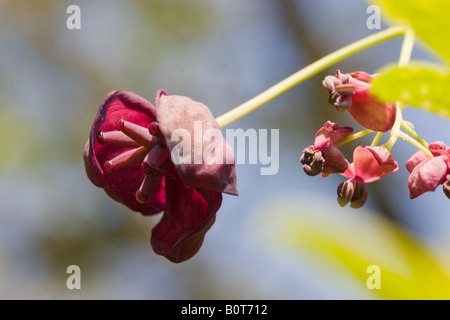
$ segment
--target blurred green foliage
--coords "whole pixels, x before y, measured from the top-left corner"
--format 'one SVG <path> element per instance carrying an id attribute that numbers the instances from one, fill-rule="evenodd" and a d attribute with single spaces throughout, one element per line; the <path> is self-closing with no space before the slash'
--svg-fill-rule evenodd
<path id="1" fill-rule="evenodd" d="M 416 35 L 426 44 L 431 48 L 431 53 L 440 55 L 445 61 L 450 62 L 450 43 L 444 39 L 450 39 L 450 21 L 448 18 L 448 12 L 450 12 L 450 3 L 446 0 L 433 0 L 421 1 L 399 0 L 394 1 L 386 0 L 373 0 L 372 2 L 380 6 L 383 17 L 391 24 L 397 25 L 401 24 L 413 29 Z"/>
<path id="2" fill-rule="evenodd" d="M 448 66 L 450 59 L 450 42 L 443 39 L 450 39 L 450 21 L 447 16 L 450 9 L 450 2 L 444 0 L 410 1 L 404 0 L 394 1 L 377 0 L 373 2 L 380 6 L 384 17 L 391 23 L 404 25 L 413 30 L 414 34 L 419 38 L 433 56 L 440 57 L 442 64 L 433 66 L 428 63 L 417 61 L 413 64 L 401 67 L 389 66 L 379 70 L 383 74 L 373 82 L 372 92 L 383 101 L 397 101 L 448 117 L 450 117 L 450 101 L 448 97 L 447 88 L 450 78 Z"/>
<path id="3" fill-rule="evenodd" d="M 400 101 L 406 105 L 416 106 L 428 111 L 433 112 L 445 117 L 450 117 L 450 99 L 448 92 L 447 84 L 450 83 L 450 73 L 444 71 L 440 68 L 435 66 L 427 66 L 422 63 L 413 63 L 405 67 L 394 67 L 390 66 L 380 70 L 381 75 L 374 80 L 371 90 L 376 96 L 385 101 Z"/>
<path id="4" fill-rule="evenodd" d="M 430 247 L 416 236 L 399 225 L 363 208 L 356 211 L 337 208 L 328 202 L 328 197 L 310 195 L 309 198 L 287 195 L 261 204 L 260 221 L 258 221 L 259 233 L 263 233 L 271 243 L 270 247 L 277 248 L 282 254 L 300 257 L 305 256 L 306 252 L 334 277 L 338 278 L 343 277 L 355 282 L 356 286 L 373 294 L 374 299 L 450 299 L 450 265 L 442 261 L 437 253 L 432 251 Z M 369 289 L 366 284 L 371 274 L 367 268 L 373 265 L 378 266 L 380 271 L 380 289 Z M 278 219 L 273 219 L 275 212 Z M 279 233 L 273 230 L 284 230 Z"/>

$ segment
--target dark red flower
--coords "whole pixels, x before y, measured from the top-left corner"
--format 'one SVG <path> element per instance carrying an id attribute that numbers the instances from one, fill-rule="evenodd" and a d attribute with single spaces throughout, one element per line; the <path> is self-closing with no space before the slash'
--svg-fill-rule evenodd
<path id="1" fill-rule="evenodd" d="M 376 76 L 359 71 L 347 74 L 342 74 L 338 69 L 335 76 L 326 76 L 323 82 L 323 86 L 327 88 L 329 92 L 329 102 L 336 107 L 337 110 L 342 111 L 347 110 L 357 122 L 365 128 L 377 131 L 385 132 L 391 129 L 395 121 L 396 115 L 396 105 L 392 103 L 384 103 L 379 101 L 368 92 L 371 86 L 370 81 Z"/>
<path id="2" fill-rule="evenodd" d="M 156 109 L 150 102 L 130 91 L 116 91 L 109 94 L 102 103 L 95 118 L 84 152 L 84 157 L 86 172 L 93 184 L 103 189 L 111 198 L 144 215 L 152 215 L 164 211 L 161 219 L 152 231 L 151 244 L 155 252 L 174 262 L 182 262 L 192 257 L 201 247 L 205 234 L 214 223 L 216 214 L 222 203 L 222 193 L 238 195 L 233 151 L 226 142 L 221 133 L 218 125 L 208 107 L 187 97 L 179 96 L 168 96 L 164 90 L 159 90 L 156 96 Z M 203 132 L 213 132 L 214 141 L 204 141 Z M 185 161 L 191 153 L 192 163 L 180 162 L 180 151 Z M 174 136 L 178 136 L 180 140 L 173 140 Z M 202 132 L 195 132 L 200 127 Z"/>

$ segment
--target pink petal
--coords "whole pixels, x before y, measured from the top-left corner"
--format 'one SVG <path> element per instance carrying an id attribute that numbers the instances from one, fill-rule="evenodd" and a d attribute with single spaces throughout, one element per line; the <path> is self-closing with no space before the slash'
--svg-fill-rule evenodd
<path id="1" fill-rule="evenodd" d="M 354 129 L 350 127 L 342 127 L 337 124 L 330 121 L 327 121 L 322 128 L 317 131 L 314 144 L 315 150 L 320 150 L 325 147 L 329 145 L 330 143 L 334 143 L 347 137 Z"/>
<path id="2" fill-rule="evenodd" d="M 385 132 L 391 129 L 395 121 L 397 108 L 395 104 L 391 103 L 383 103 L 378 101 L 369 94 L 368 89 L 363 91 L 356 91 L 352 98 L 352 106 L 347 109 L 354 119 L 361 125 L 366 128 L 371 130 Z"/>
<path id="3" fill-rule="evenodd" d="M 407 170 L 411 173 L 416 166 L 422 162 L 428 159 L 431 159 L 422 151 L 417 151 L 414 155 L 410 157 L 410 158 L 405 164 Z"/>
<path id="4" fill-rule="evenodd" d="M 354 168 L 356 176 L 361 178 L 366 183 L 375 181 L 398 170 L 398 165 L 388 150 L 382 146 L 369 147 L 359 146 L 354 151 L 353 158 Z"/>
<path id="5" fill-rule="evenodd" d="M 368 83 L 369 82 L 373 79 L 374 79 L 376 75 L 372 75 L 362 71 L 357 71 L 349 74 L 355 79 L 359 81 Z"/>
<path id="6" fill-rule="evenodd" d="M 413 199 L 417 197 L 425 192 L 430 191 L 434 191 L 438 185 L 444 183 L 446 180 L 446 176 L 448 172 L 448 166 L 444 157 L 438 156 L 439 157 L 429 158 L 419 164 L 413 169 L 409 178 L 408 179 L 408 185 L 410 192 L 410 198 Z"/>
<path id="7" fill-rule="evenodd" d="M 224 138 L 217 123 L 208 107 L 187 97 L 172 95 L 168 96 L 164 90 L 159 90 L 156 97 L 156 104 L 157 116 L 160 130 L 171 153 L 178 144 L 182 143 L 191 151 L 189 163 L 178 163 L 174 162 L 179 175 L 185 184 L 192 187 L 212 190 L 226 193 L 234 195 L 238 195 L 236 183 L 236 174 L 234 156 L 233 151 Z M 208 130 L 217 134 L 218 141 L 214 141 L 222 153 L 222 157 L 216 161 L 210 163 L 204 157 L 205 150 L 211 144 L 203 141 L 204 135 Z M 182 129 L 190 136 L 190 145 L 185 141 L 172 141 L 173 133 Z"/>

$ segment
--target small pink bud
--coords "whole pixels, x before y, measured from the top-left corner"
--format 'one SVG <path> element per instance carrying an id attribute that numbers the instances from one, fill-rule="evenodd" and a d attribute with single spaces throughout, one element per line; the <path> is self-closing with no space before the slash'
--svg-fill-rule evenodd
<path id="1" fill-rule="evenodd" d="M 370 81 L 376 76 L 359 71 L 347 74 L 343 74 L 337 69 L 336 76 L 327 76 L 322 83 L 324 87 L 328 89 L 329 93 L 329 103 L 335 106 L 338 111 L 348 110 L 354 119 L 365 128 L 377 131 L 385 132 L 392 128 L 396 117 L 396 105 L 392 103 L 384 103 L 379 101 L 368 92 L 371 86 Z"/>

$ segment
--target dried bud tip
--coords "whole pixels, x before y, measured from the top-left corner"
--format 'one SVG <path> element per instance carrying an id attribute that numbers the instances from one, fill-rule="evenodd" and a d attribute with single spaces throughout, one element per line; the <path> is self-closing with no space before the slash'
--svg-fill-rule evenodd
<path id="1" fill-rule="evenodd" d="M 154 172 L 155 171 L 155 167 L 149 163 L 144 161 L 141 165 L 141 169 L 144 174 L 150 174 Z"/>
<path id="2" fill-rule="evenodd" d="M 107 142 L 104 136 L 104 133 L 101 131 L 100 131 L 97 136 L 97 142 L 102 145 L 106 144 Z"/>
<path id="3" fill-rule="evenodd" d="M 150 123 L 148 127 L 149 131 L 151 135 L 156 136 L 160 133 L 159 125 L 158 122 L 153 121 L 153 122 Z"/>
<path id="4" fill-rule="evenodd" d="M 148 200 L 148 196 L 143 192 L 140 190 L 138 190 L 137 192 L 136 190 L 135 197 L 138 202 L 143 204 L 144 203 Z"/>
<path id="5" fill-rule="evenodd" d="M 111 160 L 104 162 L 104 166 L 105 170 L 109 173 L 112 173 L 114 170 L 114 165 L 112 161 Z"/>
<path id="6" fill-rule="evenodd" d="M 300 160 L 303 165 L 303 168 L 304 172 L 308 175 L 313 176 L 317 175 L 322 172 L 324 163 L 325 163 L 325 160 L 322 155 L 322 152 L 318 150 L 313 150 L 312 148 L 308 148 L 304 150 Z"/>
<path id="7" fill-rule="evenodd" d="M 121 118 L 117 120 L 115 124 L 116 131 L 117 130 L 122 131 L 124 128 L 124 120 L 125 119 Z"/>

